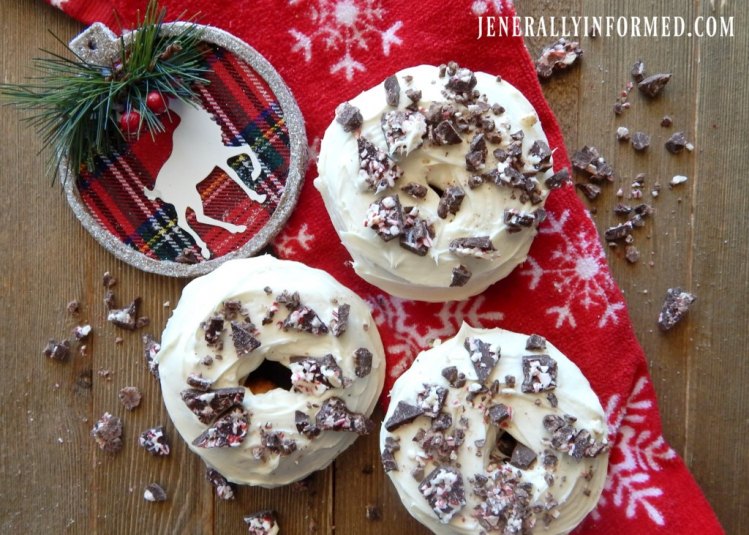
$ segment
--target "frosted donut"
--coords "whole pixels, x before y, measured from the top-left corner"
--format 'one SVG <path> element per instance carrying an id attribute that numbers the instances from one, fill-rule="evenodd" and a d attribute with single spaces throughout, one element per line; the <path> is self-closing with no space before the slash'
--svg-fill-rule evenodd
<path id="1" fill-rule="evenodd" d="M 233 483 L 274 487 L 290 483 L 326 466 L 341 452 L 353 443 L 358 435 L 371 432 L 370 415 L 381 392 L 385 374 L 384 351 L 378 332 L 365 302 L 326 273 L 297 263 L 266 256 L 228 261 L 209 274 L 196 279 L 187 285 L 162 335 L 161 349 L 155 358 L 167 411 L 181 436 L 206 463 Z M 261 365 L 276 366 L 282 377 L 268 387 L 255 380 L 250 388 L 243 385 Z"/>
<path id="2" fill-rule="evenodd" d="M 407 510 L 433 532 L 444 535 L 486 533 L 518 534 L 539 533 L 554 535 L 570 532 L 595 506 L 603 489 L 608 462 L 607 426 L 602 406 L 583 374 L 569 359 L 538 335 L 527 336 L 499 329 L 483 330 L 463 325 L 455 337 L 420 354 L 411 367 L 395 382 L 380 438 L 383 465 Z"/>
<path id="3" fill-rule="evenodd" d="M 514 86 L 488 74 L 451 65 L 447 69 L 426 65 L 404 69 L 337 108 L 335 119 L 324 133 L 317 167 L 319 175 L 314 184 L 320 192 L 337 233 L 351 255 L 356 273 L 368 282 L 395 296 L 426 301 L 462 300 L 479 293 L 508 274 L 525 259 L 540 222 L 545 216 L 543 208 L 549 190 L 562 185 L 569 175 L 565 170 L 553 175 L 551 151 L 534 108 Z"/>

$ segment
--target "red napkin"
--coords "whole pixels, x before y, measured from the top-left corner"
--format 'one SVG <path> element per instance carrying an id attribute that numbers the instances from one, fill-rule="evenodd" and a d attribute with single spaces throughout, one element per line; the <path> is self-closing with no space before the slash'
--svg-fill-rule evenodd
<path id="1" fill-rule="evenodd" d="M 284 232 L 275 241 L 279 256 L 300 261 L 325 270 L 370 302 L 386 348 L 388 363 L 387 392 L 395 379 L 432 339 L 453 336 L 463 320 L 474 326 L 501 326 L 511 330 L 544 335 L 580 367 L 603 402 L 613 442 L 608 477 L 600 504 L 576 532 L 606 534 L 710 534 L 723 532 L 711 508 L 681 460 L 663 439 L 656 401 L 643 352 L 634 335 L 621 292 L 610 275 L 596 229 L 570 186 L 552 193 L 547 204 L 548 215 L 526 261 L 512 275 L 469 301 L 432 304 L 402 300 L 387 295 L 359 279 L 350 267 L 348 252 L 342 247 L 312 182 L 317 169 L 311 164 L 300 201 Z M 477 15 L 514 16 L 514 9 L 503 0 L 426 0 L 422 2 L 371 0 L 280 0 L 228 3 L 211 0 L 162 0 L 170 19 L 198 15 L 197 21 L 225 29 L 253 46 L 275 66 L 295 95 L 304 114 L 313 157 L 336 106 L 402 68 L 418 64 L 442 64 L 452 59 L 469 68 L 498 74 L 521 90 L 535 107 L 554 153 L 555 170 L 570 166 L 559 127 L 542 94 L 532 62 L 521 37 L 477 40 Z M 116 31 L 133 25 L 146 0 L 119 0 L 92 2 L 85 0 L 49 0 L 52 4 L 85 23 L 102 21 Z"/>

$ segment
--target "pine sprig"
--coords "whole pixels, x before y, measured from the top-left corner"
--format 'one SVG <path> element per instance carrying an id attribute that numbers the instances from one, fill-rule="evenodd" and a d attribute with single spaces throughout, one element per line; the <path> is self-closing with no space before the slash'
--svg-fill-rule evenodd
<path id="1" fill-rule="evenodd" d="M 77 173 L 85 166 L 92 170 L 96 156 L 108 155 L 122 147 L 123 143 L 145 131 L 152 135 L 165 130 L 160 116 L 146 105 L 146 95 L 155 91 L 166 101 L 170 97 L 186 101 L 196 101 L 195 84 L 208 84 L 204 76 L 208 69 L 200 49 L 203 33 L 202 28 L 191 22 L 172 35 L 166 35 L 161 31 L 167 10 L 159 8 L 156 0 L 151 0 L 134 34 L 119 39 L 119 55 L 108 65 L 95 64 L 84 60 L 57 38 L 74 57 L 70 58 L 42 49 L 46 56 L 34 59 L 34 65 L 40 74 L 19 85 L 0 84 L 0 95 L 7 103 L 32 112 L 25 120 L 36 129 L 44 146 L 52 149 L 49 161 L 54 182 L 61 161 L 66 157 L 70 169 Z M 140 125 L 135 136 L 121 129 L 118 118 L 132 109 L 140 115 Z"/>

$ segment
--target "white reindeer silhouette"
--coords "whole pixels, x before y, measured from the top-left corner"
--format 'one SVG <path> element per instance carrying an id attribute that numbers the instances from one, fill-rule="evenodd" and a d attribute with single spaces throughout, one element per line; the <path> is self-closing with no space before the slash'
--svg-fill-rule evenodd
<path id="1" fill-rule="evenodd" d="M 151 200 L 159 199 L 174 206 L 177 214 L 177 225 L 191 235 L 200 248 L 202 256 L 207 259 L 210 255 L 207 245 L 188 224 L 186 212 L 188 208 L 192 208 L 198 222 L 223 228 L 232 233 L 239 233 L 246 231 L 246 226 L 228 223 L 206 215 L 197 186 L 202 181 L 217 167 L 226 172 L 252 200 L 262 204 L 266 199 L 266 195 L 260 195 L 247 186 L 228 163 L 230 158 L 243 154 L 248 154 L 253 168 L 251 176 L 254 181 L 261 174 L 261 165 L 256 155 L 249 145 L 244 143 L 240 146 L 225 146 L 222 141 L 221 128 L 204 108 L 175 99 L 170 99 L 169 106 L 171 112 L 177 114 L 181 120 L 173 133 L 173 146 L 171 154 L 159 171 L 153 189 L 144 188 L 145 196 Z"/>

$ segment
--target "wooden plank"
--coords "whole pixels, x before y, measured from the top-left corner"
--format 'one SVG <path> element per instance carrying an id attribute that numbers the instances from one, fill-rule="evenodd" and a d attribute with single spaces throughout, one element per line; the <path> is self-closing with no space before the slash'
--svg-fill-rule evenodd
<path id="1" fill-rule="evenodd" d="M 697 152 L 691 185 L 694 237 L 690 252 L 693 264 L 691 285 L 698 298 L 690 323 L 688 360 L 689 382 L 686 430 L 686 459 L 715 509 L 727 532 L 736 534 L 749 532 L 749 490 L 745 484 L 749 477 L 749 451 L 740 443 L 749 431 L 749 395 L 743 382 L 749 375 L 749 364 L 746 359 L 747 289 L 749 285 L 749 250 L 746 239 L 748 225 L 749 185 L 744 177 L 749 161 L 743 138 L 749 118 L 749 67 L 745 56 L 749 46 L 749 13 L 738 4 L 729 2 L 721 9 L 712 10 L 709 2 L 703 2 L 702 15 L 734 16 L 735 37 L 701 39 L 699 60 L 700 76 L 696 94 L 697 114 L 695 123 Z"/>

